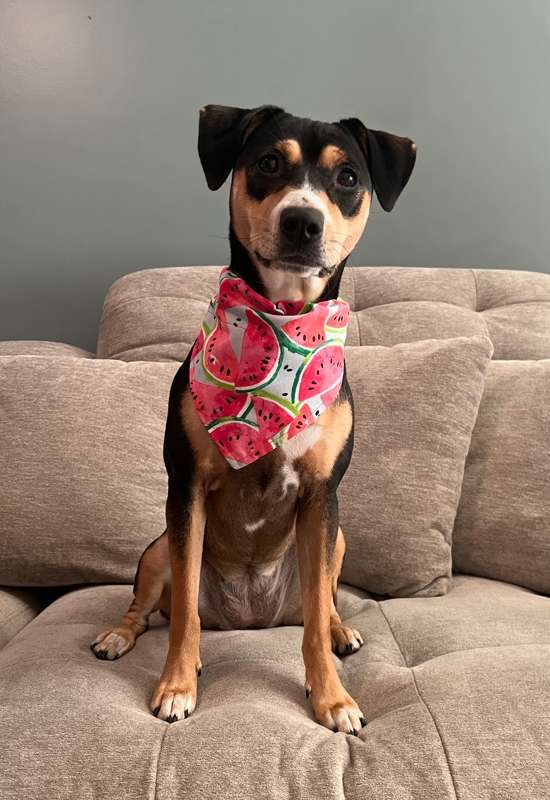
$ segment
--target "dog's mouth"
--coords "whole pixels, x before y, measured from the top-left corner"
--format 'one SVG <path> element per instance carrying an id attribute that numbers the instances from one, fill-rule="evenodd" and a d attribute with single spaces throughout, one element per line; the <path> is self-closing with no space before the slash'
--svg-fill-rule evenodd
<path id="1" fill-rule="evenodd" d="M 265 258 L 257 249 L 254 253 L 259 262 L 264 266 L 270 268 L 305 272 L 314 270 L 327 269 L 325 264 L 299 253 L 284 254 L 272 259 Z"/>

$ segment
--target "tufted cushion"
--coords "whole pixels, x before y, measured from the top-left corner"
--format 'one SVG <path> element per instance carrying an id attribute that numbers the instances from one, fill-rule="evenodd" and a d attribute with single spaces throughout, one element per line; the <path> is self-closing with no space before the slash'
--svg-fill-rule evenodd
<path id="1" fill-rule="evenodd" d="M 0 649 L 4 646 L 26 625 L 35 618 L 46 604 L 45 600 L 36 592 L 27 591 L 5 587 L 0 587 Z"/>
<path id="2" fill-rule="evenodd" d="M 0 356 L 25 355 L 50 356 L 72 357 L 79 358 L 95 358 L 94 354 L 84 349 L 71 345 L 59 342 L 40 341 L 30 340 L 11 340 L 0 342 Z"/>
<path id="3" fill-rule="evenodd" d="M 302 630 L 296 627 L 230 632 L 202 631 L 198 707 L 190 718 L 171 725 L 152 717 L 146 705 L 163 665 L 168 639 L 167 626 L 157 616 L 134 650 L 117 662 L 97 661 L 90 652 L 89 643 L 98 632 L 113 624 L 131 601 L 130 586 L 90 587 L 66 594 L 46 609 L 0 652 L 0 708 L 2 749 L 1 800 L 92 798 L 239 800 L 252 797 L 369 800 L 480 800 L 547 797 L 550 756 L 550 634 L 548 600 L 520 588 L 482 579 L 457 576 L 453 591 L 444 597 L 377 602 L 342 586 L 337 600 L 344 619 L 363 633 L 367 644 L 354 655 L 334 660 L 344 683 L 365 711 L 368 723 L 356 738 L 333 733 L 315 723 L 303 691 Z"/>
<path id="4" fill-rule="evenodd" d="M 518 583 L 550 595 L 550 359 L 534 361 L 504 361 L 491 363 L 465 469 L 463 489 L 453 535 L 453 559 L 455 568 L 461 571 Z"/>
<path id="5" fill-rule="evenodd" d="M 509 270 L 377 267 L 349 267 L 344 272 L 340 293 L 350 304 L 353 311 L 348 336 L 348 345 L 391 345 L 428 339 L 487 334 L 493 342 L 495 359 L 534 359 L 550 357 L 550 275 Z M 145 270 L 124 276 L 114 283 L 106 297 L 99 331 L 98 356 L 127 360 L 182 360 L 194 339 L 210 298 L 216 289 L 219 267 L 177 267 Z"/>

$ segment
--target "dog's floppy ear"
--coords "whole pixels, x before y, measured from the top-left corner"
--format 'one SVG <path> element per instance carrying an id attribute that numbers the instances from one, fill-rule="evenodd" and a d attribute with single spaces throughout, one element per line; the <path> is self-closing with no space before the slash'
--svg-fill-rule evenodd
<path id="1" fill-rule="evenodd" d="M 375 191 L 382 208 L 386 211 L 391 211 L 411 174 L 416 160 L 416 145 L 410 139 L 382 131 L 367 129 L 358 118 L 343 119 L 339 123 L 349 130 L 358 142 L 365 154 Z"/>
<path id="2" fill-rule="evenodd" d="M 221 187 L 234 167 L 239 154 L 248 137 L 258 128 L 278 113 L 284 110 L 275 106 L 266 105 L 253 109 L 247 109 L 217 105 L 207 105 L 200 110 L 198 146 L 199 155 L 209 188 L 215 190 Z"/>

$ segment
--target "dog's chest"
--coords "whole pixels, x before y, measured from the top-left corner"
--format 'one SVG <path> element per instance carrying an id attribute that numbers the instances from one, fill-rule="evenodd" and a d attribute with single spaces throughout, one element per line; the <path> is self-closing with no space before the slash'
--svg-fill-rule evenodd
<path id="1" fill-rule="evenodd" d="M 231 578 L 235 577 L 236 572 L 248 573 L 251 567 L 264 574 L 273 571 L 273 564 L 287 548 L 294 535 L 296 511 L 303 475 L 300 459 L 318 442 L 322 432 L 321 426 L 314 424 L 283 444 L 267 456 L 242 469 L 226 472 L 225 481 L 207 502 L 207 550 L 219 553 L 219 560 L 231 562 L 233 567 Z"/>

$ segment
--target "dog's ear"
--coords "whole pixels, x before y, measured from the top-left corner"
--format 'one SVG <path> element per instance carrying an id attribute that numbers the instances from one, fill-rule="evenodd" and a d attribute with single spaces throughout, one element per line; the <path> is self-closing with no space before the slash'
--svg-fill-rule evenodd
<path id="1" fill-rule="evenodd" d="M 278 107 L 267 105 L 252 109 L 247 109 L 217 105 L 207 105 L 201 109 L 199 123 L 198 151 L 209 189 L 216 190 L 221 187 L 234 167 L 243 145 L 254 131 L 277 114 L 284 110 Z"/>
<path id="2" fill-rule="evenodd" d="M 391 211 L 405 186 L 412 172 L 416 157 L 416 145 L 410 139 L 382 131 L 367 129 L 358 118 L 342 119 L 340 124 L 350 131 L 358 142 L 365 155 L 375 191 L 382 208 L 386 211 Z"/>

